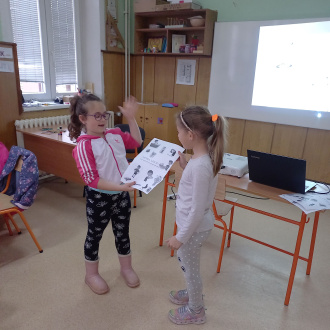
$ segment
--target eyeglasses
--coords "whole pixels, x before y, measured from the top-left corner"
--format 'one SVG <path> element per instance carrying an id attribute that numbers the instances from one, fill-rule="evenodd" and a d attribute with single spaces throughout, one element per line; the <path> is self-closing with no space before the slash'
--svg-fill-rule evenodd
<path id="1" fill-rule="evenodd" d="M 108 120 L 110 117 L 110 113 L 104 112 L 106 113 L 100 114 L 102 113 L 96 113 L 93 115 L 88 115 L 88 114 L 85 116 L 92 116 L 96 119 L 95 120 L 99 121 L 103 118 L 104 120 Z"/>

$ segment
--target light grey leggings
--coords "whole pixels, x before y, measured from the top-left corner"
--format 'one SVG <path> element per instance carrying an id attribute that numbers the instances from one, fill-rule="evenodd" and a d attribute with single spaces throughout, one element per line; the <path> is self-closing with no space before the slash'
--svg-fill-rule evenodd
<path id="1" fill-rule="evenodd" d="M 198 233 L 194 233 L 187 243 L 183 244 L 177 251 L 177 256 L 186 281 L 186 285 L 189 298 L 189 307 L 194 310 L 199 310 L 203 305 L 203 300 L 202 295 L 203 287 L 201 278 L 200 273 L 200 257 L 201 249 L 203 242 L 207 240 L 211 232 L 211 230 Z"/>

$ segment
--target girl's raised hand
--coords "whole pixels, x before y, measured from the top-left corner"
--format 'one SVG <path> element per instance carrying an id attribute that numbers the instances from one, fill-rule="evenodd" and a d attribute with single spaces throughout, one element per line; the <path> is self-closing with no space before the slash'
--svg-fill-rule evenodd
<path id="1" fill-rule="evenodd" d="M 138 105 L 135 97 L 131 96 L 130 96 L 127 101 L 123 103 L 123 107 L 120 106 L 118 107 L 123 114 L 127 120 L 134 119 L 135 119 L 135 115 L 137 111 L 138 107 Z"/>

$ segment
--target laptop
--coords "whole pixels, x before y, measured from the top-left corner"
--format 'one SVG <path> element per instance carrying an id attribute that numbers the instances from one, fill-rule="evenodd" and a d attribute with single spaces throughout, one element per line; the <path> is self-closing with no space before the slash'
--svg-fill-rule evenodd
<path id="1" fill-rule="evenodd" d="M 313 185 L 308 185 L 309 182 L 305 180 L 306 174 L 306 161 L 301 159 L 292 158 L 278 155 L 255 151 L 251 150 L 247 150 L 248 156 L 249 177 L 252 181 L 263 184 L 297 193 L 305 194 L 307 188 L 311 189 Z"/>

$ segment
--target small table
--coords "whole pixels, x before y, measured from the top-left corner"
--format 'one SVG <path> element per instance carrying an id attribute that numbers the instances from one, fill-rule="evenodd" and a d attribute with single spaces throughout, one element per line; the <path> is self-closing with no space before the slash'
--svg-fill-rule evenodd
<path id="1" fill-rule="evenodd" d="M 65 179 L 70 182 L 74 182 L 80 184 L 85 185 L 79 174 L 76 163 L 72 155 L 72 151 L 77 144 L 70 140 L 66 126 L 62 126 L 64 131 L 60 136 L 55 129 L 51 131 L 43 131 L 40 127 L 36 128 L 29 128 L 21 129 L 17 128 L 16 131 L 23 134 L 24 142 L 24 148 L 25 148 L 31 151 L 36 155 L 38 163 L 38 168 L 43 171 L 50 173 Z"/>
<path id="2" fill-rule="evenodd" d="M 299 255 L 304 230 L 306 222 L 307 216 L 303 211 L 301 215 L 300 221 L 290 219 L 274 214 L 257 209 L 235 202 L 224 200 L 223 202 L 233 205 L 229 223 L 227 247 L 231 246 L 230 245 L 231 234 L 235 234 L 242 237 L 289 255 L 293 256 L 293 259 L 288 284 L 284 304 L 288 306 L 290 298 L 296 270 L 298 259 L 300 259 L 307 262 L 307 267 L 306 274 L 309 275 L 311 270 L 313 256 L 319 217 L 320 212 L 315 212 L 308 259 Z M 290 223 L 298 226 L 298 231 L 294 253 L 287 251 L 266 243 L 232 230 L 234 211 L 234 207 L 239 207 L 250 211 L 258 213 Z M 278 195 L 291 193 L 291 192 L 253 182 L 249 178 L 248 173 L 241 178 L 219 174 L 219 178 L 225 178 L 227 187 L 239 190 L 243 192 L 265 197 L 283 203 L 293 205 Z M 169 178 L 170 172 L 168 172 L 165 178 L 165 180 L 162 215 L 161 223 L 160 240 L 159 245 L 163 246 L 163 240 L 167 199 L 168 187 L 176 185 L 169 182 Z M 179 165 L 177 161 L 170 169 L 173 173 Z"/>

